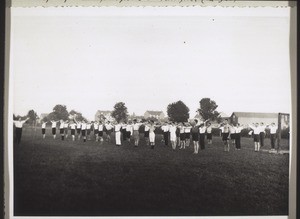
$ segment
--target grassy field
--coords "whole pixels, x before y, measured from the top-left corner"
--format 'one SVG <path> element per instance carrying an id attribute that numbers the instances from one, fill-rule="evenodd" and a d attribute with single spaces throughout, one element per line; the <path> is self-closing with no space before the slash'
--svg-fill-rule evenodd
<path id="1" fill-rule="evenodd" d="M 197 155 L 192 154 L 193 150 L 191 146 L 185 150 L 172 151 L 170 146 L 166 148 L 160 141 L 160 136 L 157 136 L 155 149 L 151 150 L 144 142 L 143 137 L 138 148 L 125 144 L 117 148 L 113 143 L 100 145 L 96 142 L 71 141 L 70 137 L 62 142 L 59 137 L 54 140 L 49 134 L 49 129 L 47 138 L 43 140 L 38 129 L 34 136 L 32 130 L 28 129 L 23 131 L 22 143 L 14 148 L 14 212 L 16 216 L 27 216 L 31 215 L 42 216 L 76 216 L 141 215 L 155 216 L 160 215 L 200 215 L 288 215 L 288 209 L 289 155 L 271 154 L 264 152 L 254 152 L 253 140 L 249 138 L 242 138 L 242 150 L 236 151 L 232 147 L 229 153 L 223 152 L 223 146 L 220 137 L 213 137 L 213 144 L 208 146 Z M 288 149 L 288 140 L 282 140 L 283 148 Z M 266 149 L 270 148 L 270 141 L 266 138 Z"/>

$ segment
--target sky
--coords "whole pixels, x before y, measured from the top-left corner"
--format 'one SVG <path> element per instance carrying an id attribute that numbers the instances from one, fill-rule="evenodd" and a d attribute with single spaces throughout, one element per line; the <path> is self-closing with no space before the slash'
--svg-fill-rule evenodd
<path id="1" fill-rule="evenodd" d="M 30 109 L 34 109 L 38 114 L 51 112 L 56 103 L 66 105 L 68 110 L 76 110 L 92 121 L 97 110 L 112 110 L 115 103 L 121 101 L 125 103 L 130 114 L 143 115 L 146 110 L 161 110 L 166 113 L 167 105 L 180 99 L 189 107 L 191 118 L 195 115 L 201 99 L 208 97 L 215 101 L 218 106 L 217 110 L 230 115 L 233 111 L 254 112 L 291 112 L 291 97 L 289 51 L 289 10 L 285 8 L 262 8 L 255 10 L 248 8 L 203 8 L 56 8 L 13 8 L 11 23 L 10 80 L 12 85 L 10 97 L 13 103 L 13 114 L 25 115 Z"/>

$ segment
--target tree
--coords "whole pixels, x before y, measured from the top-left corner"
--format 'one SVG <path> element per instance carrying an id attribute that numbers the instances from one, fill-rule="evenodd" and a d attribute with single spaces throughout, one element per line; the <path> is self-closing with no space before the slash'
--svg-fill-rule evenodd
<path id="1" fill-rule="evenodd" d="M 56 105 L 53 109 L 54 116 L 56 119 L 57 120 L 61 120 L 59 119 L 66 120 L 67 120 L 69 116 L 69 114 L 67 110 L 67 107 L 65 105 L 61 105 L 60 104 Z"/>
<path id="2" fill-rule="evenodd" d="M 128 115 L 127 106 L 126 108 L 125 103 L 121 102 L 119 102 L 115 104 L 114 109 L 111 114 L 112 117 L 115 118 L 116 121 L 119 122 L 122 120 L 123 121 L 127 121 Z"/>
<path id="3" fill-rule="evenodd" d="M 49 119 L 49 115 L 44 117 L 43 117 L 41 121 L 42 122 L 49 122 L 50 120 Z"/>
<path id="4" fill-rule="evenodd" d="M 218 106 L 215 101 L 214 101 L 209 98 L 202 98 L 200 101 L 200 108 L 198 110 L 199 114 L 201 115 L 204 120 L 206 120 L 208 119 L 213 121 L 218 119 L 219 114 L 218 110 L 217 112 L 216 110 Z"/>
<path id="5" fill-rule="evenodd" d="M 180 99 L 179 101 L 169 104 L 167 108 L 167 113 L 170 121 L 177 122 L 187 122 L 189 118 L 189 109 Z"/>
<path id="6" fill-rule="evenodd" d="M 29 118 L 28 122 L 33 125 L 34 125 L 36 121 L 38 118 L 37 113 L 33 110 L 29 110 L 27 114 L 27 118 L 28 116 Z"/>
<path id="7" fill-rule="evenodd" d="M 54 112 L 52 112 L 48 114 L 47 119 L 47 120 L 52 121 L 52 120 L 57 121 L 58 119 L 58 117 L 56 113 Z"/>
<path id="8" fill-rule="evenodd" d="M 82 116 L 82 113 L 79 112 L 74 110 L 71 110 L 69 113 L 69 118 L 74 118 L 75 114 L 76 116 L 76 120 L 81 121 L 87 121 L 85 117 Z"/>

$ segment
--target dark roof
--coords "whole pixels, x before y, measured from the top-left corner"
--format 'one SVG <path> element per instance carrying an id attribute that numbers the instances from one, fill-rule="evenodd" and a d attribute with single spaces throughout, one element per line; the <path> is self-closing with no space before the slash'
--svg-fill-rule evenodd
<path id="1" fill-rule="evenodd" d="M 231 118 L 234 113 L 235 115 L 235 116 L 239 117 L 256 118 L 276 118 L 278 117 L 278 113 L 265 113 L 249 112 L 233 112 L 231 116 Z"/>
<path id="2" fill-rule="evenodd" d="M 144 113 L 147 113 L 148 111 L 149 114 L 154 115 L 159 115 L 164 112 L 160 111 L 151 111 L 149 110 Z"/>

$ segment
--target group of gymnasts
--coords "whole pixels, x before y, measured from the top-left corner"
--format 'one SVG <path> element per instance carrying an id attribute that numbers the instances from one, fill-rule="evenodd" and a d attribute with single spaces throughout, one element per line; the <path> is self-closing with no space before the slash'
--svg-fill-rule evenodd
<path id="1" fill-rule="evenodd" d="M 130 144 L 133 139 L 134 143 L 134 147 L 138 147 L 140 139 L 140 128 L 144 128 L 144 137 L 146 144 L 151 146 L 149 147 L 154 150 L 155 142 L 156 130 L 161 128 L 163 135 L 163 139 L 162 140 L 166 146 L 171 145 L 173 150 L 180 149 L 180 150 L 190 146 L 191 141 L 194 147 L 194 154 L 198 154 L 199 150 L 199 145 L 201 150 L 205 149 L 205 137 L 207 140 L 208 144 L 212 144 L 212 126 L 210 120 L 203 121 L 199 121 L 196 119 L 192 122 L 166 122 L 162 124 L 156 123 L 152 120 L 142 122 L 135 119 L 132 121 L 127 122 L 121 121 L 119 122 L 103 121 L 88 122 L 84 120 L 78 122 L 75 118 L 70 121 L 71 122 L 62 120 L 54 121 L 55 120 L 50 121 L 52 126 L 52 133 L 54 140 L 56 137 L 57 124 L 59 123 L 59 130 L 62 140 L 68 137 L 68 131 L 71 130 L 72 141 L 75 141 L 77 135 L 78 141 L 82 138 L 84 142 L 91 139 L 92 130 L 95 137 L 95 141 L 103 144 L 104 140 L 111 143 L 111 136 L 114 131 L 115 137 L 115 142 L 116 146 L 120 146 L 126 142 Z M 254 147 L 255 151 L 259 151 L 261 146 L 264 146 L 264 139 L 266 127 L 270 129 L 271 147 L 274 151 L 277 128 L 274 123 L 267 125 L 257 123 L 249 125 L 246 127 L 238 124 L 230 125 L 227 119 L 217 127 L 221 130 L 221 134 L 224 145 L 224 151 L 229 152 L 231 143 L 237 151 L 241 149 L 241 131 L 246 128 L 251 128 L 251 134 L 254 140 Z M 46 132 L 46 127 L 47 121 L 42 124 L 42 132 L 43 138 L 45 138 Z"/>

